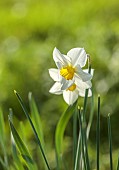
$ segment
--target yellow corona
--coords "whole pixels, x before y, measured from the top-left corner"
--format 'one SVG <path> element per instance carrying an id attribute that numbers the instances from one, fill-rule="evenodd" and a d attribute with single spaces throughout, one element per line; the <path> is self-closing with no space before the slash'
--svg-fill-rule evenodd
<path id="1" fill-rule="evenodd" d="M 71 66 L 68 66 L 61 68 L 60 73 L 61 77 L 62 76 L 67 80 L 71 80 L 73 78 L 75 70 L 76 69 Z"/>
<path id="2" fill-rule="evenodd" d="M 72 91 L 74 91 L 76 88 L 76 84 L 74 84 L 67 89 L 67 90 Z"/>

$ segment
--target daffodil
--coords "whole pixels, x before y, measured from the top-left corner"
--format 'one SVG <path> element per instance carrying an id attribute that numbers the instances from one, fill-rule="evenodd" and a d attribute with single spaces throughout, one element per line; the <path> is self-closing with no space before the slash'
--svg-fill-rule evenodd
<path id="1" fill-rule="evenodd" d="M 78 98 L 78 96 L 80 96 L 84 97 L 85 95 L 85 90 L 88 89 L 89 89 L 88 93 L 88 97 L 90 97 L 92 95 L 91 88 L 90 90 L 92 83 L 91 85 L 91 81 L 83 82 L 82 80 L 78 80 L 78 84 L 73 84 L 68 88 L 66 90 L 62 90 L 62 84 L 59 82 L 55 82 L 55 83 L 51 88 L 49 92 L 54 94 L 58 94 L 57 95 L 63 94 L 63 97 L 65 101 L 68 105 L 72 105 Z"/>
<path id="2" fill-rule="evenodd" d="M 49 73 L 52 79 L 57 82 L 60 82 L 61 86 L 61 90 L 65 90 L 69 88 L 71 85 L 76 84 L 79 80 L 83 82 L 86 82 L 91 80 L 92 77 L 93 76 L 84 70 L 82 70 L 82 66 L 83 68 L 86 64 L 87 60 L 87 55 L 84 49 L 85 48 L 74 48 L 69 51 L 68 51 L 67 55 L 61 54 L 59 50 L 56 47 L 53 52 L 53 58 L 56 64 L 57 68 L 58 69 L 53 68 L 49 69 Z"/>
<path id="3" fill-rule="evenodd" d="M 91 89 L 92 83 L 91 84 L 91 79 L 93 75 L 93 69 L 91 69 L 91 73 L 89 74 L 87 69 L 82 70 L 82 66 L 83 67 L 86 65 L 87 59 L 88 58 L 84 48 L 74 48 L 70 50 L 67 54 L 68 55 L 61 54 L 59 50 L 56 47 L 53 52 L 53 58 L 56 64 L 57 68 L 58 69 L 53 68 L 49 69 L 49 73 L 51 77 L 55 82 L 53 86 L 51 88 L 49 92 L 55 94 L 59 95 L 62 94 L 65 101 L 68 105 L 72 105 L 78 98 L 78 96 L 80 96 L 84 97 L 85 95 L 85 90 L 88 89 L 89 89 L 88 93 L 88 97 L 92 95 Z"/>

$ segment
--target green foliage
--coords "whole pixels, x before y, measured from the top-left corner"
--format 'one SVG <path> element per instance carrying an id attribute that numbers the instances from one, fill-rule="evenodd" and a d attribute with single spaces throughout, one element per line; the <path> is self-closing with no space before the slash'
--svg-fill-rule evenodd
<path id="1" fill-rule="evenodd" d="M 85 115 L 88 109 L 84 108 L 83 110 L 79 108 L 79 109 L 77 107 L 77 102 L 70 106 L 69 106 L 65 112 L 62 115 L 57 125 L 56 132 L 55 140 L 56 148 L 56 163 L 55 168 L 59 170 L 67 169 L 65 165 L 64 164 L 64 150 L 63 145 L 64 141 L 63 140 L 64 132 L 68 123 L 70 118 L 74 116 L 75 116 L 75 121 L 72 122 L 77 124 L 79 118 L 79 135 L 74 134 L 74 140 L 75 140 L 74 144 L 76 144 L 76 148 L 74 154 L 74 160 L 73 169 L 76 170 L 80 169 L 89 170 L 93 168 L 91 164 L 91 161 L 89 149 L 89 124 L 92 125 L 92 118 L 90 118 L 89 116 L 88 126 Z M 8 160 L 8 156 L 6 150 L 5 143 L 3 143 L 5 139 L 4 133 L 5 129 L 3 116 L 1 110 L 1 124 L 0 129 L 1 133 L 0 140 L 2 148 L 4 146 L 3 152 L 4 156 L 5 159 L 0 158 L 1 166 L 2 164 L 3 169 L 24 169 L 26 166 L 28 169 L 37 170 L 38 168 L 38 162 L 33 160 L 27 148 L 15 127 L 13 124 L 13 113 L 11 108 L 10 110 L 9 117 L 9 121 L 11 132 L 11 141 L 12 155 L 14 160 L 13 162 L 9 162 Z M 45 168 L 50 170 L 50 166 L 48 162 L 50 162 L 46 159 L 46 155 L 43 148 L 46 148 L 43 141 L 43 137 L 42 122 L 40 119 L 37 107 L 33 98 L 30 93 L 29 98 L 29 102 L 31 107 L 31 113 L 37 114 L 31 117 L 33 118 L 31 119 L 26 108 L 19 94 L 15 91 L 15 93 L 26 116 L 28 121 L 30 124 L 37 142 L 37 146 L 40 147 L 41 153 L 44 159 L 44 162 L 41 158 L 41 156 L 39 153 L 40 162 L 41 164 L 45 163 L 46 166 L 43 169 Z M 100 150 L 100 96 L 98 96 L 97 122 L 97 136 L 96 141 L 97 145 L 96 149 L 97 155 L 97 165 L 95 163 L 95 167 L 97 166 L 97 169 L 100 169 L 100 156 L 99 158 Z M 112 148 L 112 139 L 111 124 L 110 115 L 108 115 L 108 120 L 107 124 L 108 130 L 109 152 L 110 162 L 109 166 L 111 170 L 113 169 Z M 87 102 L 88 91 L 86 91 L 84 101 L 84 106 L 87 107 L 88 103 Z M 39 121 L 41 129 L 40 130 L 37 126 L 37 120 L 33 124 L 32 119 L 36 119 L 36 116 Z M 93 113 L 92 108 L 93 110 L 93 103 L 91 102 L 92 109 L 90 111 L 92 115 L 90 116 L 92 117 Z M 119 167 L 117 163 L 117 170 L 118 168 Z M 35 127 L 36 125 L 37 129 L 36 131 Z M 77 133 L 74 131 L 73 129 L 73 133 Z M 20 160 L 22 156 L 23 160 Z M 76 130 L 77 125 L 74 129 Z M 91 98 L 93 99 L 93 94 Z M 78 115 L 78 110 L 80 111 Z M 68 163 L 67 166 L 69 167 Z M 38 129 L 38 134 L 37 132 Z M 77 140 L 78 137 L 78 142 Z M 73 155 L 72 158 L 73 160 Z M 24 160 L 25 162 L 22 161 Z"/>
<path id="2" fill-rule="evenodd" d="M 4 161 L 0 156 L 0 162 L 5 169 L 8 167 L 8 158 L 7 153 L 6 142 L 7 138 L 6 140 L 5 129 L 5 123 L 2 110 L 1 109 L 0 107 L 0 144 L 2 151 L 4 159 Z"/>
<path id="3" fill-rule="evenodd" d="M 64 112 L 60 118 L 60 119 L 57 125 L 55 137 L 56 150 L 57 160 L 58 167 L 56 168 L 60 170 L 62 167 L 62 162 L 61 164 L 62 160 L 62 158 L 63 150 L 62 152 L 63 148 L 63 140 L 64 132 L 68 123 L 68 122 L 72 115 L 75 109 L 77 102 L 72 105 L 74 106 L 69 106 L 65 112 Z"/>
<path id="4" fill-rule="evenodd" d="M 32 159 L 29 153 L 27 148 L 20 137 L 13 124 L 11 120 L 11 114 L 9 117 L 9 121 L 11 130 L 14 140 L 16 144 L 19 149 L 20 153 L 22 157 L 26 162 L 29 169 L 33 169 L 33 164 L 34 164 Z"/>
<path id="5" fill-rule="evenodd" d="M 100 145 L 100 96 L 98 96 L 98 106 L 97 117 L 97 121 L 96 134 L 96 140 L 97 154 L 97 170 L 99 170 L 100 162 L 99 163 L 100 159 L 100 156 L 99 158 L 100 155 L 99 156 Z"/>
<path id="6" fill-rule="evenodd" d="M 50 170 L 50 168 L 47 160 L 43 149 L 42 144 L 40 140 L 41 136 L 42 137 L 41 135 L 39 139 L 39 137 L 37 132 L 31 119 L 25 106 L 19 94 L 15 91 L 13 92 L 15 93 L 22 108 L 30 124 L 34 134 L 37 142 L 39 146 L 41 151 L 46 164 L 48 169 Z"/>

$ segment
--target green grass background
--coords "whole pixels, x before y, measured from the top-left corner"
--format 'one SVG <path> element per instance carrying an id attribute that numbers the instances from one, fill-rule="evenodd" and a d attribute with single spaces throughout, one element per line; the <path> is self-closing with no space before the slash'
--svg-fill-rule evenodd
<path id="1" fill-rule="evenodd" d="M 61 96 L 52 95 L 48 92 L 53 83 L 48 73 L 48 69 L 55 66 L 54 62 L 52 58 L 52 53 L 55 46 L 64 54 L 73 47 L 84 47 L 87 53 L 89 53 L 91 57 L 92 66 L 95 70 L 93 81 L 94 96 L 95 102 L 95 112 L 96 114 L 97 102 L 97 94 L 101 94 L 101 170 L 107 170 L 109 161 L 108 154 L 107 125 L 107 121 L 106 117 L 108 113 L 113 114 L 111 118 L 112 124 L 113 149 L 114 161 L 118 160 L 117 159 L 119 144 L 119 137 L 118 133 L 119 125 L 118 121 L 119 119 L 119 56 L 119 0 L 70 0 L 59 0 L 43 0 L 2 0 L 0 3 L 0 102 L 4 115 L 5 122 L 6 146 L 10 145 L 10 134 L 8 121 L 8 117 L 9 108 L 13 108 L 14 113 L 16 118 L 14 122 L 20 133 L 25 136 L 28 144 L 36 160 L 38 159 L 36 147 L 30 128 L 15 96 L 13 92 L 14 89 L 20 93 L 26 104 L 29 110 L 28 97 L 28 92 L 31 90 L 36 101 L 42 120 L 48 157 L 53 168 L 55 166 L 54 157 L 54 134 L 56 126 L 60 116 L 67 106 Z M 66 130 L 64 147 L 69 158 L 67 160 L 70 164 L 72 145 L 72 120 L 71 120 Z M 92 160 L 92 167 L 95 167 L 95 137 L 96 117 L 94 114 L 94 121 L 91 129 L 90 142 L 90 156 Z M 9 161 L 12 160 L 10 147 L 8 147 L 8 153 Z M 81 106 L 84 100 L 80 98 L 79 102 Z M 24 132 L 21 132 L 21 123 L 23 126 Z M 2 155 L 2 151 L 0 151 L 1 157 Z"/>

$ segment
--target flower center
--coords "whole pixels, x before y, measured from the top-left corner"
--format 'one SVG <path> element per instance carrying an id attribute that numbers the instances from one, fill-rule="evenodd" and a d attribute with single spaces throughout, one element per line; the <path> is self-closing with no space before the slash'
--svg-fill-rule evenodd
<path id="1" fill-rule="evenodd" d="M 72 86 L 67 89 L 67 90 L 72 91 L 74 91 L 76 88 L 76 84 L 73 84 Z"/>
<path id="2" fill-rule="evenodd" d="M 67 80 L 71 80 L 73 78 L 75 70 L 76 69 L 71 66 L 68 66 L 61 68 L 60 73 L 61 77 L 62 76 Z"/>

